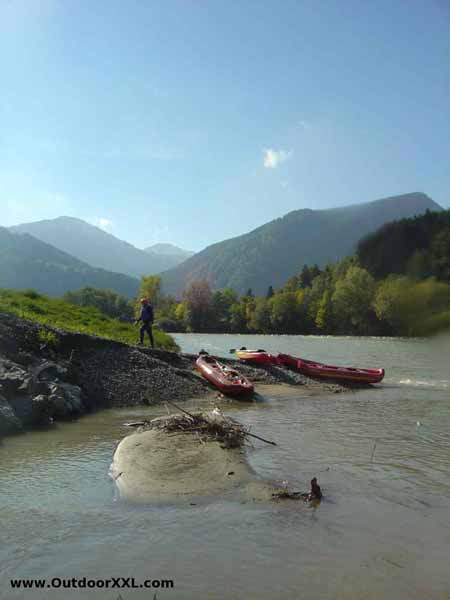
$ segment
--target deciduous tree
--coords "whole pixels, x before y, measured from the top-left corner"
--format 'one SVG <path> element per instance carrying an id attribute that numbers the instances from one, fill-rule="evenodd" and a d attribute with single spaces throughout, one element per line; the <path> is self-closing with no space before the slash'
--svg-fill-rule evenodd
<path id="1" fill-rule="evenodd" d="M 373 278 L 367 270 L 357 266 L 353 266 L 348 269 L 343 279 L 339 279 L 336 283 L 334 292 L 332 298 L 337 321 L 343 331 L 359 334 L 366 334 L 369 328 L 371 307 L 375 291 L 375 282 Z"/>
<path id="2" fill-rule="evenodd" d="M 193 331 L 203 332 L 209 330 L 212 320 L 212 302 L 213 296 L 209 282 L 206 280 L 198 280 L 191 283 L 186 289 L 184 293 L 184 302 L 186 305 L 188 313 L 188 327 Z"/>

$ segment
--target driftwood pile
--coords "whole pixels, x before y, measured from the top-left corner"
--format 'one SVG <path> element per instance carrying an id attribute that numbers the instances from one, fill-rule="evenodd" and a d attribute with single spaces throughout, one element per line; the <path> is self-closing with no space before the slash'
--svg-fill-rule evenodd
<path id="1" fill-rule="evenodd" d="M 219 442 L 223 448 L 229 449 L 242 447 L 245 443 L 248 432 L 244 426 L 229 418 L 217 418 L 213 415 L 209 415 L 204 413 L 182 413 L 158 418 L 148 422 L 145 426 L 146 429 L 157 429 L 162 430 L 168 433 L 194 433 L 198 435 L 200 442 L 215 441 Z"/>
<path id="2" fill-rule="evenodd" d="M 181 414 L 167 416 L 154 419 L 151 421 L 141 421 L 125 423 L 124 425 L 130 427 L 140 427 L 146 429 L 159 429 L 169 433 L 196 433 L 201 442 L 210 441 L 217 441 L 221 444 L 223 448 L 241 448 L 245 443 L 248 436 L 259 440 L 265 443 L 276 446 L 275 442 L 266 439 L 250 432 L 248 428 L 233 419 L 229 417 L 225 417 L 217 408 L 211 413 L 191 413 L 172 402 L 168 401 L 166 402 L 181 412 Z"/>

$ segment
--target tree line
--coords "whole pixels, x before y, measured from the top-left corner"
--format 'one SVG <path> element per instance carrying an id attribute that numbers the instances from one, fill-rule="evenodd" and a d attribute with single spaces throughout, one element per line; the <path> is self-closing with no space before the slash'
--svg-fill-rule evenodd
<path id="1" fill-rule="evenodd" d="M 255 296 L 251 289 L 240 296 L 231 288 L 214 291 L 206 279 L 190 282 L 180 299 L 161 294 L 161 279 L 157 276 L 142 277 L 138 296 L 146 296 L 153 302 L 157 321 L 161 329 L 170 332 L 206 332 L 229 333 L 373 335 L 413 336 L 426 334 L 450 326 L 450 210 L 439 213 L 430 213 L 411 219 L 404 219 L 390 224 L 359 242 L 356 255 L 323 267 L 305 265 L 280 288 L 275 290 L 270 285 L 264 296 Z M 87 289 L 65 295 L 67 300 L 79 304 L 92 304 L 107 314 L 127 320 L 133 318 L 138 305 L 110 291 Z"/>
<path id="2" fill-rule="evenodd" d="M 167 331 L 234 333 L 352 335 L 393 335 L 410 336 L 426 334 L 450 324 L 450 285 L 434 278 L 415 280 L 403 275 L 394 275 L 378 281 L 359 262 L 357 258 L 348 258 L 322 269 L 305 266 L 299 274 L 288 281 L 285 286 L 277 290 L 269 287 L 265 296 L 255 296 L 250 289 L 240 297 L 231 289 L 212 291 L 207 281 L 194 281 L 187 287 L 181 302 L 169 297 L 161 298 L 157 311 L 160 326 Z"/>
<path id="3" fill-rule="evenodd" d="M 361 266 L 357 258 L 351 257 L 322 269 L 305 265 L 300 273 L 288 280 L 285 286 L 277 290 L 269 287 L 265 296 L 255 296 L 250 288 L 242 297 L 231 289 L 213 291 L 206 280 L 193 281 L 186 289 L 181 300 L 161 294 L 161 282 L 158 276 L 142 277 L 140 295 L 148 297 L 154 303 L 156 320 L 160 328 L 168 332 L 206 332 L 229 333 L 364 335 L 391 335 L 410 336 L 427 334 L 450 324 L 450 283 L 432 278 L 421 280 L 404 275 L 392 275 L 377 281 L 366 268 Z M 130 322 L 138 312 L 137 304 L 109 291 L 85 288 L 79 291 L 66 294 L 65 300 L 81 306 L 94 306 L 110 316 Z"/>

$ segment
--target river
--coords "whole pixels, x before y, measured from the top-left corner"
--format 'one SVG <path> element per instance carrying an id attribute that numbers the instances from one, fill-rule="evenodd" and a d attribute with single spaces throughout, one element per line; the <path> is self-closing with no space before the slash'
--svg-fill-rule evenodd
<path id="1" fill-rule="evenodd" d="M 277 448 L 257 442 L 249 452 L 250 463 L 261 476 L 290 483 L 295 489 L 307 490 L 310 477 L 317 476 L 326 498 L 317 509 L 301 503 L 245 504 L 221 501 L 199 506 L 130 506 L 118 499 L 107 473 L 115 445 L 128 432 L 122 423 L 127 420 L 163 414 L 165 409 L 145 407 L 105 411 L 82 418 L 78 422 L 59 424 L 52 430 L 5 439 L 0 445 L 0 598 L 46 599 L 87 598 L 118 599 L 120 590 L 41 590 L 11 592 L 10 578 L 86 578 L 135 577 L 139 582 L 145 579 L 173 579 L 175 588 L 157 592 L 157 599 L 203 600 L 392 599 L 450 599 L 450 338 L 422 340 L 288 336 L 240 336 L 187 334 L 174 336 L 184 351 L 193 352 L 203 348 L 225 357 L 232 346 L 256 347 L 350 365 L 387 367 L 385 382 L 374 389 L 321 396 L 305 396 L 300 388 L 293 393 L 266 394 L 261 402 L 247 404 L 221 403 L 222 410 L 251 426 L 252 431 L 277 442 Z M 154 598 L 154 591 L 121 589 L 122 600 Z M 193 401 L 186 406 L 204 406 L 205 400 Z"/>

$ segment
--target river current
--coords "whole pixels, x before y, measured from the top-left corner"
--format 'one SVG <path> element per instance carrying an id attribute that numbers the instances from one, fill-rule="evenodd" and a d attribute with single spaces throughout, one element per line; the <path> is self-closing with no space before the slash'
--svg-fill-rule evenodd
<path id="1" fill-rule="evenodd" d="M 247 504 L 220 500 L 199 506 L 130 506 L 118 499 L 107 471 L 117 442 L 128 432 L 123 422 L 166 413 L 163 407 L 108 410 L 84 417 L 75 423 L 58 424 L 54 429 L 6 439 L 0 444 L 0 598 L 58 599 L 62 598 L 153 599 L 154 590 L 43 590 L 11 591 L 9 580 L 13 578 L 89 578 L 134 577 L 138 583 L 146 579 L 173 579 L 174 589 L 157 591 L 156 599 L 204 600 L 391 599 L 450 599 L 450 337 L 425 340 L 283 336 L 179 335 L 174 336 L 184 352 L 196 352 L 201 348 L 226 357 L 230 348 L 244 346 L 285 352 L 326 362 L 366 367 L 385 366 L 387 373 L 384 383 L 370 390 L 308 397 L 301 389 L 263 393 L 259 403 L 220 402 L 221 410 L 250 426 L 253 432 L 278 442 L 276 448 L 256 441 L 248 453 L 250 463 L 261 477 L 287 482 L 296 489 L 307 490 L 310 478 L 317 475 L 325 497 L 318 508 L 299 503 Z M 205 406 L 205 400 L 194 400 L 185 406 Z"/>

